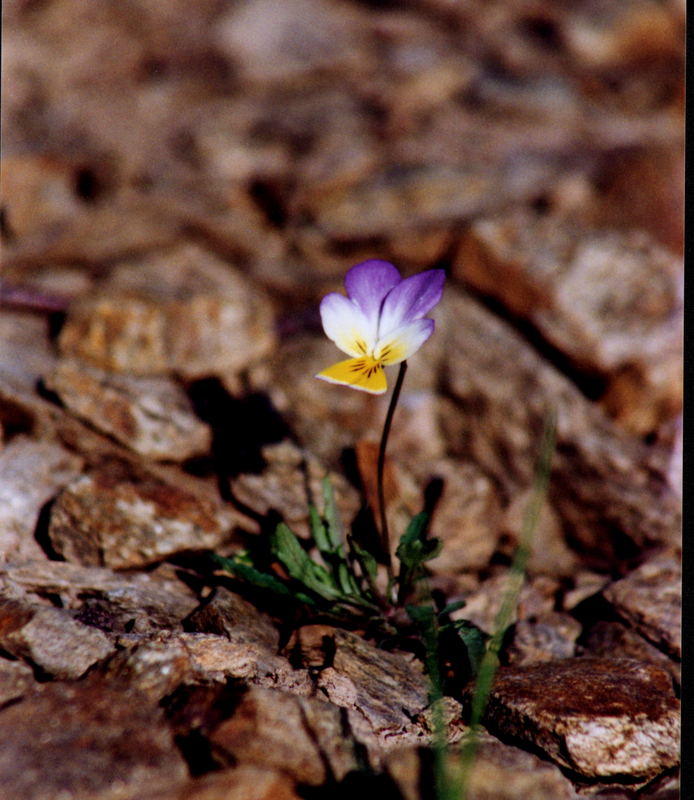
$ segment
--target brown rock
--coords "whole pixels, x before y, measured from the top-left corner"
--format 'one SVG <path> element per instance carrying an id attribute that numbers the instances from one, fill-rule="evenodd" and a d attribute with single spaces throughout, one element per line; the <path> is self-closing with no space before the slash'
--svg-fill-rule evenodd
<path id="1" fill-rule="evenodd" d="M 598 657 L 629 658 L 654 664 L 668 671 L 677 685 L 681 683 L 681 673 L 680 664 L 669 658 L 664 653 L 641 636 L 634 630 L 618 622 L 604 620 L 600 620 L 593 625 L 582 639 L 581 650 L 580 654 Z"/>
<path id="2" fill-rule="evenodd" d="M 609 585 L 603 591 L 604 596 L 620 615 L 629 622 L 647 639 L 676 659 L 681 659 L 681 587 L 682 577 L 681 564 L 673 558 L 663 557 L 646 562 L 624 578 Z"/>
<path id="3" fill-rule="evenodd" d="M 512 638 L 508 646 L 504 648 L 504 658 L 507 663 L 518 666 L 547 662 L 571 657 L 575 655 L 576 641 L 583 628 L 578 621 L 569 615 L 556 612 L 548 612 L 529 619 L 518 620 L 514 625 L 510 634 Z"/>
<path id="4" fill-rule="evenodd" d="M 12 601 L 5 601 L 0 607 L 0 647 L 14 656 L 24 658 L 56 679 L 75 679 L 80 677 L 94 664 L 114 652 L 115 647 L 104 633 L 96 628 L 80 623 L 68 610 L 46 607 L 37 607 Z"/>
<path id="5" fill-rule="evenodd" d="M 10 387 L 16 390 L 34 392 L 38 380 L 53 369 L 56 359 L 55 353 L 50 345 L 47 319 L 25 312 L 17 312 L 3 308 L 0 317 L 0 377 L 0 381 L 7 391 Z M 4 402 L 0 407 L 0 420 L 11 410 L 4 411 Z M 0 296 L 7 291 L 6 287 L 0 282 Z"/>
<path id="6" fill-rule="evenodd" d="M 207 633 L 213 633 L 228 637 L 240 629 L 245 631 L 248 637 L 252 638 L 269 649 L 276 651 L 279 644 L 279 633 L 268 617 L 238 595 L 222 587 L 217 587 L 211 597 L 191 615 L 188 621 L 189 630 Z"/>
<path id="7" fill-rule="evenodd" d="M 535 755 L 503 743 L 486 733 L 478 734 L 476 754 L 472 769 L 467 778 L 467 797 L 471 800 L 520 800 L 531 797 L 535 800 L 574 800 L 575 796 L 572 784 L 562 774 L 559 768 L 542 760 Z M 414 750 L 399 750 L 387 755 L 385 770 L 393 777 L 405 800 L 420 800 L 420 786 L 431 782 L 422 763 L 421 754 Z M 459 752 L 457 747 L 451 749 L 446 757 L 447 772 L 453 787 L 463 779 Z"/>
<path id="8" fill-rule="evenodd" d="M 69 561 L 87 566 L 105 566 L 125 568 L 154 563 L 178 551 L 214 548 L 227 538 L 235 517 L 232 512 L 205 497 L 195 495 L 146 475 L 133 476 L 120 465 L 113 463 L 75 480 L 61 493 L 52 509 L 48 534 L 56 551 Z"/>
<path id="9" fill-rule="evenodd" d="M 485 715 L 485 724 L 502 737 L 513 737 L 538 747 L 560 764 L 588 777 L 630 776 L 634 778 L 652 776 L 678 763 L 679 755 L 679 704 L 674 695 L 670 676 L 663 670 L 653 665 L 626 659 L 579 658 L 523 667 L 506 667 L 499 670 L 490 695 Z"/>
<path id="10" fill-rule="evenodd" d="M 210 253 L 195 245 L 187 244 L 163 254 L 123 264 L 115 270 L 96 295 L 78 302 L 72 309 L 60 336 L 59 343 L 62 354 L 84 359 L 99 367 L 110 370 L 152 375 L 174 371 L 188 378 L 237 373 L 268 354 L 274 346 L 273 317 L 268 300 L 239 273 Z"/>
<path id="11" fill-rule="evenodd" d="M 210 428 L 194 415 L 189 399 L 180 386 L 169 378 L 133 376 L 108 372 L 71 359 L 60 359 L 53 373 L 46 380 L 46 385 L 58 394 L 63 403 L 80 418 L 144 456 L 161 460 L 181 461 L 209 450 L 211 442 Z"/>
<path id="12" fill-rule="evenodd" d="M 626 540 L 636 547 L 679 539 L 679 501 L 669 488 L 665 476 L 651 467 L 652 451 L 617 428 L 566 379 L 545 362 L 512 330 L 462 293 L 449 286 L 441 304 L 447 357 L 444 367 L 446 386 L 456 400 L 457 426 L 466 432 L 463 442 L 450 438 L 451 446 L 479 464 L 485 472 L 495 477 L 509 494 L 531 485 L 539 444 L 539 436 L 551 407 L 557 409 L 557 441 L 549 497 L 576 549 L 594 561 L 611 560 Z"/>
<path id="13" fill-rule="evenodd" d="M 146 796 L 174 781 L 182 781 L 189 776 L 186 764 L 177 749 L 159 708 L 143 701 L 143 695 L 127 687 L 87 680 L 79 683 L 50 683 L 42 685 L 18 703 L 11 704 L 0 712 L 0 726 L 14 732 L 0 743 L 0 781 L 8 797 L 30 797 L 43 800 L 66 796 L 79 800 L 116 800 L 137 795 Z"/>
<path id="14" fill-rule="evenodd" d="M 0 577 L 7 586 L 15 587 L 15 595 L 22 596 L 26 593 L 32 593 L 39 597 L 58 595 L 63 607 L 77 610 L 89 624 L 117 631 L 123 628 L 142 633 L 161 628 L 175 628 L 198 604 L 198 598 L 179 580 L 167 579 L 156 571 L 125 575 L 106 568 L 86 567 L 67 562 L 42 560 L 10 565 L 0 568 Z M 93 610 L 94 616 L 88 619 Z"/>
<path id="15" fill-rule="evenodd" d="M 293 668 L 288 660 L 255 638 L 252 631 L 239 626 L 228 633 L 227 637 L 198 633 L 180 634 L 180 640 L 190 658 L 193 669 L 207 680 L 222 682 L 230 678 L 240 679 L 252 685 L 269 688 L 280 688 L 295 695 L 308 696 L 314 694 L 315 688 L 306 670 Z"/>
<path id="16" fill-rule="evenodd" d="M 366 745 L 372 763 L 377 766 L 383 753 L 397 746 L 418 743 L 429 743 L 433 728 L 428 698 L 430 684 L 418 661 L 399 653 L 389 653 L 370 644 L 357 635 L 338 629 L 334 635 L 335 652 L 330 666 L 322 670 L 317 679 L 317 686 L 333 704 L 347 709 L 347 715 L 355 735 L 359 741 Z M 445 711 L 452 739 L 460 735 L 460 710 L 458 704 L 451 700 Z"/>
<path id="17" fill-rule="evenodd" d="M 474 464 L 457 462 L 450 459 L 442 459 L 435 462 L 423 462 L 418 470 L 420 476 L 428 475 L 429 480 L 441 479 L 443 483 L 441 496 L 434 508 L 428 535 L 442 539 L 443 548 L 439 556 L 429 562 L 431 567 L 438 572 L 456 572 L 485 568 L 497 545 L 501 508 L 498 494 L 492 482 Z M 424 491 L 428 482 L 421 484 L 420 491 Z"/>
<path id="18" fill-rule="evenodd" d="M 36 683 L 33 671 L 28 665 L 21 661 L 17 660 L 10 660 L 5 656 L 0 661 L 0 705 L 4 706 L 7 702 L 19 698 L 28 693 L 35 687 Z"/>
<path id="19" fill-rule="evenodd" d="M 211 735 L 210 739 L 217 751 L 225 753 L 237 763 L 282 770 L 301 783 L 318 786 L 329 780 L 341 780 L 347 772 L 357 767 L 355 748 L 352 737 L 346 737 L 342 712 L 335 706 L 317 699 L 298 697 L 277 690 L 253 688 L 243 695 L 232 716 L 220 724 Z"/>
<path id="20" fill-rule="evenodd" d="M 286 524 L 299 536 L 308 536 L 310 528 L 308 513 L 309 502 L 316 506 L 319 512 L 323 512 L 322 479 L 328 475 L 334 490 L 336 504 L 346 530 L 359 508 L 360 502 L 357 494 L 341 474 L 327 471 L 312 454 L 286 440 L 279 443 L 265 446 L 261 449 L 261 453 L 268 466 L 259 474 L 243 473 L 230 481 L 233 494 L 236 499 L 260 515 L 266 515 L 271 509 L 278 513 Z"/>
<path id="21" fill-rule="evenodd" d="M 678 259 L 642 234 L 576 228 L 576 223 L 520 212 L 510 217 L 474 221 L 458 255 L 455 269 L 457 274 L 475 288 L 500 300 L 510 312 L 531 322 L 546 340 L 580 368 L 606 377 L 609 383 L 604 402 L 611 415 L 638 434 L 646 434 L 677 413 L 681 406 L 681 266 Z"/>
<path id="22" fill-rule="evenodd" d="M 45 503 L 57 494 L 60 489 L 75 479 L 81 472 L 82 460 L 56 443 L 44 440 L 36 441 L 19 435 L 0 451 L 0 561 L 15 560 L 39 559 L 45 556 L 34 535 L 40 512 Z"/>
<path id="23" fill-rule="evenodd" d="M 149 795 L 149 800 L 218 800 L 223 797 L 229 800 L 301 800 L 294 787 L 295 782 L 287 774 L 280 771 L 243 764 L 237 767 L 213 772 L 198 778 L 175 784 L 166 789 Z"/>
<path id="24" fill-rule="evenodd" d="M 549 502 L 545 500 L 532 535 L 530 553 L 527 564 L 527 572 L 531 575 L 542 574 L 552 576 L 569 576 L 575 574 L 578 558 L 570 549 L 566 543 L 560 519 Z M 518 491 L 514 496 L 505 510 L 501 525 L 501 529 L 504 545 L 501 549 L 511 557 L 521 537 L 532 496 L 532 489 Z"/>
<path id="25" fill-rule="evenodd" d="M 303 83 L 311 74 L 346 70 L 350 72 L 363 69 L 363 60 L 366 54 L 362 45 L 359 28 L 360 18 L 352 9 L 321 0 L 291 0 L 279 10 L 270 0 L 247 0 L 231 9 L 219 19 L 215 34 L 220 50 L 238 64 L 244 79 L 252 84 L 283 83 Z"/>

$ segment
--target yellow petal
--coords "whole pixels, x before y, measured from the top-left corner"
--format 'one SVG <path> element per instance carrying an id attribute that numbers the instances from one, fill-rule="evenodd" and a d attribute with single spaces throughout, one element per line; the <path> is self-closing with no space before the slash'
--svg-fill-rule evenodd
<path id="1" fill-rule="evenodd" d="M 315 377 L 331 383 L 349 386 L 359 390 L 374 394 L 382 394 L 387 390 L 387 384 L 385 374 L 381 365 L 373 359 L 368 357 L 360 357 L 339 362 L 318 373 Z"/>

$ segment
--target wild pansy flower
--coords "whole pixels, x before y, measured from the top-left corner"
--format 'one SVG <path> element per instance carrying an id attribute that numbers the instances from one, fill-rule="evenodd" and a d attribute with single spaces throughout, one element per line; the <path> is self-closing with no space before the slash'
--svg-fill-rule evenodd
<path id="1" fill-rule="evenodd" d="M 353 357 L 336 363 L 314 376 L 332 383 L 344 385 L 374 394 L 382 394 L 388 389 L 383 367 L 403 362 L 419 349 L 434 331 L 434 321 L 424 316 L 441 300 L 445 274 L 443 270 L 434 269 L 403 279 L 395 266 L 383 260 L 367 260 L 351 268 L 344 277 L 348 297 L 334 292 L 325 296 L 319 306 L 324 332 L 344 352 Z"/>

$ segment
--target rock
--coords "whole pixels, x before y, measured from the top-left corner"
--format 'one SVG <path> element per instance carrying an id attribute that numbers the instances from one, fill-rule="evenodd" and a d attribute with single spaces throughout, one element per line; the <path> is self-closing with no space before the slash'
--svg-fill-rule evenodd
<path id="1" fill-rule="evenodd" d="M 331 666 L 324 668 L 317 677 L 316 685 L 333 704 L 347 709 L 347 717 L 356 738 L 367 747 L 372 765 L 377 766 L 384 753 L 398 746 L 417 743 L 429 743 L 434 728 L 428 699 L 430 684 L 419 663 L 403 654 L 386 652 L 370 644 L 355 634 L 338 629 L 334 633 L 334 653 Z M 460 735 L 460 709 L 456 702 L 449 698 L 444 712 L 449 726 L 449 735 L 453 740 Z"/>
<path id="2" fill-rule="evenodd" d="M 555 765 L 550 764 L 533 754 L 503 743 L 486 733 L 480 733 L 478 737 L 474 763 L 468 778 L 466 797 L 470 800 L 520 800 L 531 797 L 535 800 L 574 800 L 575 796 L 572 784 Z M 386 771 L 394 779 L 403 795 L 404 800 L 419 800 L 421 785 L 430 785 L 433 777 L 428 774 L 430 769 L 423 760 L 421 752 L 409 749 L 396 751 L 387 755 L 385 766 Z M 445 762 L 451 782 L 459 781 L 463 778 L 458 747 L 450 749 Z"/>
<path id="3" fill-rule="evenodd" d="M 462 442 L 452 431 L 450 440 L 451 456 L 464 454 L 497 480 L 508 495 L 532 485 L 540 433 L 552 408 L 557 410 L 557 440 L 548 497 L 561 520 L 569 542 L 583 557 L 597 563 L 612 562 L 617 551 L 623 551 L 628 542 L 634 550 L 650 543 L 677 542 L 680 532 L 680 507 L 676 495 L 669 489 L 665 475 L 650 466 L 653 456 L 649 448 L 623 432 L 512 330 L 465 295 L 449 286 L 440 305 L 444 319 L 441 329 L 446 356 L 443 381 L 456 403 L 456 430 L 466 431 Z"/>
<path id="4" fill-rule="evenodd" d="M 149 795 L 149 800 L 217 800 L 221 797 L 242 800 L 253 798 L 253 800 L 302 800 L 294 787 L 294 781 L 287 774 L 277 770 L 258 767 L 244 764 L 233 768 L 212 772 L 198 778 L 174 784 L 168 788 Z"/>
<path id="5" fill-rule="evenodd" d="M 0 658 L 0 705 L 3 706 L 10 701 L 20 698 L 34 688 L 36 684 L 33 670 L 26 664 L 19 660 L 10 660 L 6 657 Z"/>
<path id="6" fill-rule="evenodd" d="M 560 519 L 550 503 L 545 500 L 533 531 L 530 546 L 530 553 L 526 567 L 528 575 L 571 576 L 576 572 L 578 559 L 566 543 Z M 532 496 L 532 489 L 527 489 L 516 492 L 505 510 L 501 525 L 502 551 L 512 557 L 521 537 Z"/>
<path id="7" fill-rule="evenodd" d="M 214 375 L 234 375 L 270 353 L 274 346 L 273 316 L 269 301 L 237 271 L 197 245 L 186 244 L 164 253 L 119 265 L 95 295 L 81 300 L 72 308 L 58 340 L 63 355 L 83 359 L 102 369 L 148 375 L 175 372 L 189 379 Z"/>
<path id="8" fill-rule="evenodd" d="M 681 356 L 682 321 L 681 270 L 680 260 L 643 234 L 577 228 L 576 223 L 519 211 L 514 215 L 475 221 L 464 239 L 453 272 L 476 289 L 499 300 L 513 314 L 531 323 L 548 343 L 570 360 L 577 369 L 601 376 L 608 382 L 603 402 L 611 415 L 640 436 L 656 429 L 680 410 L 682 393 Z"/>
<path id="9" fill-rule="evenodd" d="M 75 800 L 113 800 L 129 796 L 148 796 L 176 781 L 187 779 L 189 772 L 158 707 L 144 701 L 141 693 L 122 685 L 105 685 L 101 682 L 88 680 L 77 683 L 48 683 L 40 686 L 17 703 L 11 704 L 0 711 L 0 726 L 14 733 L 0 744 L 0 781 L 8 797 L 31 797 L 40 800 L 69 796 Z"/>
<path id="10" fill-rule="evenodd" d="M 230 678 L 242 680 L 253 685 L 268 688 L 277 688 L 301 696 L 309 696 L 315 693 L 315 687 L 306 670 L 294 668 L 287 659 L 254 637 L 252 631 L 239 626 L 228 633 L 227 637 L 198 633 L 182 634 L 180 640 L 189 655 L 193 668 L 207 680 L 213 679 L 221 682 Z"/>
<path id="11" fill-rule="evenodd" d="M 45 558 L 44 553 L 34 536 L 42 507 L 81 473 L 82 459 L 56 443 L 46 440 L 35 441 L 25 436 L 17 436 L 0 451 L 0 561 L 36 559 Z"/>
<path id="12" fill-rule="evenodd" d="M 581 624 L 569 615 L 556 612 L 550 612 L 526 619 L 518 620 L 513 626 L 510 634 L 512 638 L 508 646 L 504 647 L 503 656 L 505 662 L 517 666 L 522 666 L 568 658 L 575 655 L 576 641 L 582 630 Z"/>
<path id="13" fill-rule="evenodd" d="M 679 759 L 679 704 L 673 692 L 670 675 L 655 665 L 624 659 L 578 658 L 524 667 L 503 667 L 498 670 L 485 713 L 485 724 L 499 736 L 525 742 L 542 750 L 556 762 L 586 777 L 604 778 L 629 776 L 632 780 L 653 776 L 677 764 Z"/>
<path id="14" fill-rule="evenodd" d="M 624 578 L 609 585 L 603 591 L 603 595 L 621 617 L 625 619 L 641 633 L 644 637 L 676 659 L 681 659 L 681 591 L 682 577 L 681 564 L 673 558 L 665 556 L 646 562 Z"/>
<path id="15" fill-rule="evenodd" d="M 242 629 L 250 640 L 250 638 L 269 649 L 276 651 L 279 645 L 279 633 L 268 617 L 238 595 L 222 587 L 217 587 L 207 601 L 191 615 L 187 622 L 189 630 L 206 633 L 212 633 L 228 637 Z"/>
<path id="16" fill-rule="evenodd" d="M 14 587 L 14 594 L 20 598 L 28 593 L 38 597 L 57 596 L 63 607 L 75 610 L 84 615 L 86 623 L 108 630 L 118 631 L 121 627 L 137 632 L 145 632 L 162 628 L 173 628 L 198 605 L 198 599 L 180 580 L 167 579 L 156 571 L 125 575 L 106 568 L 86 567 L 66 562 L 43 560 L 0 566 L 0 577 L 8 587 Z"/>
<path id="17" fill-rule="evenodd" d="M 357 494 L 341 474 L 327 471 L 315 457 L 285 439 L 277 444 L 267 445 L 261 448 L 261 454 L 268 466 L 258 474 L 245 472 L 230 480 L 230 484 L 235 499 L 258 514 L 264 516 L 271 510 L 277 512 L 285 523 L 299 536 L 307 537 L 310 529 L 308 507 L 309 501 L 318 508 L 319 512 L 323 511 L 322 478 L 329 477 L 334 491 L 336 503 L 346 531 L 359 508 L 360 502 Z"/>
<path id="18" fill-rule="evenodd" d="M 674 661 L 634 630 L 618 622 L 606 620 L 599 620 L 581 637 L 580 654 L 597 657 L 629 658 L 654 664 L 669 672 L 678 687 L 681 682 L 681 673 L 680 664 Z"/>
<path id="19" fill-rule="evenodd" d="M 53 369 L 56 359 L 48 337 L 49 331 L 47 319 L 23 311 L 19 312 L 3 308 L 0 317 L 0 341 L 3 345 L 0 349 L 0 380 L 6 391 L 11 387 L 17 390 L 34 392 L 38 380 Z M 6 401 L 0 405 L 0 420 L 7 415 L 11 423 L 11 406 L 6 411 Z M 2 282 L 0 286 L 0 300 L 7 289 Z"/>
<path id="20" fill-rule="evenodd" d="M 161 460 L 181 461 L 208 451 L 211 444 L 210 428 L 194 415 L 189 399 L 181 387 L 169 378 L 133 376 L 108 372 L 71 359 L 61 359 L 53 372 L 46 380 L 47 387 L 58 394 L 63 403 L 77 416 L 145 457 Z"/>
<path id="21" fill-rule="evenodd" d="M 357 757 L 353 739 L 346 735 L 343 713 L 335 706 L 317 699 L 294 696 L 277 690 L 252 688 L 242 696 L 231 717 L 223 721 L 210 735 L 210 739 L 217 752 L 233 762 L 280 770 L 292 776 L 299 783 L 316 786 L 330 780 L 341 780 L 347 772 L 357 768 Z"/>
<path id="22" fill-rule="evenodd" d="M 49 536 L 53 546 L 66 560 L 86 566 L 106 566 L 122 569 L 154 563 L 180 551 L 215 548 L 227 539 L 235 518 L 234 513 L 205 497 L 196 495 L 146 475 L 133 476 L 123 466 L 114 462 L 77 479 L 64 489 L 53 506 L 49 526 Z"/>
<path id="23" fill-rule="evenodd" d="M 443 545 L 442 553 L 429 563 L 432 569 L 441 573 L 481 569 L 486 567 L 496 548 L 501 514 L 501 508 L 498 494 L 492 482 L 473 464 L 444 459 L 433 462 L 422 462 L 417 472 L 421 476 L 428 475 L 429 481 L 420 484 L 420 492 L 423 496 L 430 481 L 443 480 L 442 493 L 434 508 L 428 535 L 442 539 Z"/>
<path id="24" fill-rule="evenodd" d="M 56 679 L 76 679 L 82 676 L 91 666 L 114 652 L 115 647 L 103 632 L 80 622 L 68 611 L 59 608 L 37 607 L 11 600 L 0 603 L 0 647 L 13 655 L 25 659 Z"/>
<path id="25" fill-rule="evenodd" d="M 269 0 L 248 0 L 224 13 L 218 21 L 215 36 L 220 50 L 239 66 L 243 78 L 252 84 L 285 83 L 304 83 L 312 74 L 346 70 L 350 72 L 363 70 L 363 60 L 366 56 L 362 43 L 358 25 L 360 18 L 349 6 L 345 7 L 321 0 L 289 0 L 280 10 Z"/>

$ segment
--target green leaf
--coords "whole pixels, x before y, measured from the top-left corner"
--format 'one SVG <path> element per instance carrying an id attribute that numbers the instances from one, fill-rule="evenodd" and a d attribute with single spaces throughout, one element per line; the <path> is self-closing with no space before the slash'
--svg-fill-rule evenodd
<path id="1" fill-rule="evenodd" d="M 293 592 L 284 582 L 269 574 L 261 572 L 244 561 L 240 561 L 235 558 L 226 558 L 212 554 L 212 558 L 222 568 L 228 572 L 262 589 L 270 591 L 280 596 L 298 599 L 309 605 L 316 606 L 315 600 L 306 595 Z"/>
<path id="2" fill-rule="evenodd" d="M 326 524 L 328 537 L 333 549 L 337 550 L 341 547 L 342 541 L 342 526 L 335 500 L 332 484 L 327 474 L 322 481 L 322 486 L 324 505 L 324 512 L 323 516 Z"/>
<path id="3" fill-rule="evenodd" d="M 363 548 L 352 538 L 350 540 L 350 546 L 355 556 L 359 561 L 362 567 L 368 575 L 370 575 L 372 579 L 375 579 L 377 575 L 378 569 L 377 561 L 371 553 Z"/>
<path id="4" fill-rule="evenodd" d="M 489 636 L 471 622 L 467 620 L 458 620 L 452 623 L 453 628 L 465 645 L 473 674 L 477 675 L 486 651 L 486 643 Z"/>
<path id="5" fill-rule="evenodd" d="M 291 577 L 298 581 L 324 599 L 333 601 L 341 598 L 341 593 L 338 589 L 332 577 L 325 568 L 313 561 L 304 550 L 296 536 L 285 523 L 279 523 L 276 528 L 271 541 L 271 547 L 274 554 L 286 567 Z"/>
<path id="6" fill-rule="evenodd" d="M 430 560 L 438 555 L 442 547 L 442 543 L 438 538 L 427 539 L 427 527 L 430 516 L 423 511 L 413 517 L 399 543 L 396 554 L 403 565 L 408 569 L 413 570 L 420 566 L 426 561 Z"/>
<path id="7" fill-rule="evenodd" d="M 327 553 L 332 553 L 333 549 L 326 532 L 326 527 L 324 522 L 321 518 L 316 508 L 313 504 L 309 504 L 309 517 L 311 529 L 311 535 L 319 550 L 322 554 Z"/>
<path id="8" fill-rule="evenodd" d="M 460 600 L 447 604 L 439 613 L 439 617 L 444 617 L 453 612 L 463 608 L 466 604 L 466 600 Z"/>

